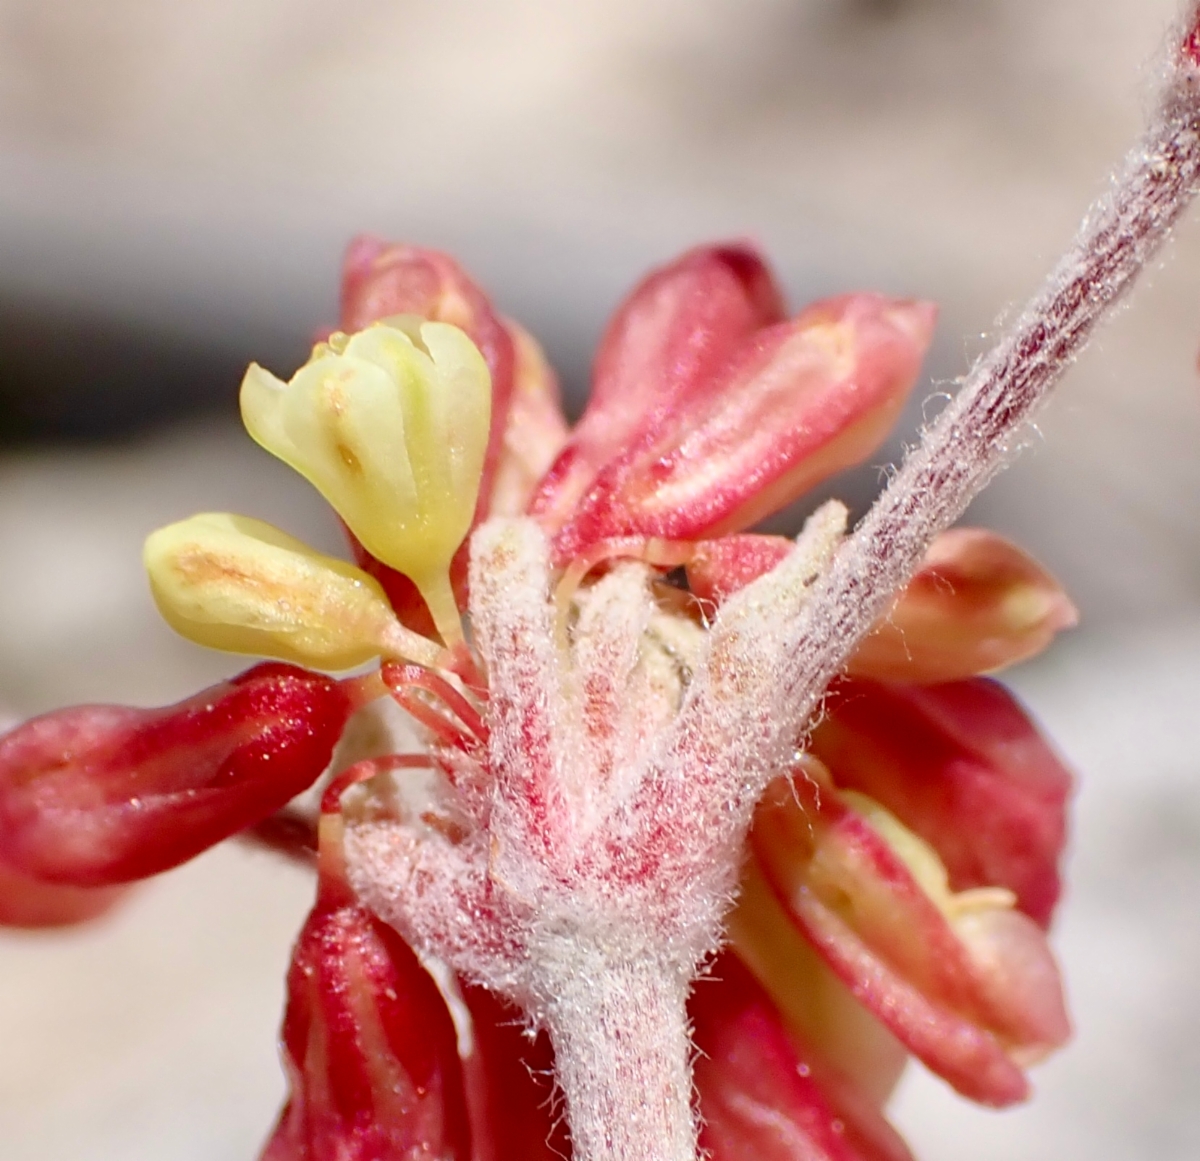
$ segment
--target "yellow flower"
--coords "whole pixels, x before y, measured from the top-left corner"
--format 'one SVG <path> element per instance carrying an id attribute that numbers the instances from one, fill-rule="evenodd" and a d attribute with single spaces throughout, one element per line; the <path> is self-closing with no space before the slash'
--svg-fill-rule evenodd
<path id="1" fill-rule="evenodd" d="M 461 640 L 461 627 L 448 576 L 450 562 L 471 526 L 487 446 L 491 405 L 490 375 L 482 356 L 465 334 L 454 326 L 398 315 L 350 336 L 338 333 L 315 347 L 309 361 L 286 383 L 252 363 L 241 387 L 241 412 L 249 434 L 264 448 L 303 474 L 324 496 L 371 555 L 411 578 L 426 599 L 440 633 L 449 644 Z"/>

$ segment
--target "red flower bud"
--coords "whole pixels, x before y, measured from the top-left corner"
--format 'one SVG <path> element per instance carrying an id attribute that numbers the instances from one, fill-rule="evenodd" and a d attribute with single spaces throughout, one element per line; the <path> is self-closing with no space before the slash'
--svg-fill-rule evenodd
<path id="1" fill-rule="evenodd" d="M 639 437 L 655 430 L 686 402 L 711 392 L 722 368 L 756 331 L 784 317 L 782 298 L 771 273 L 755 250 L 746 244 L 700 246 L 650 274 L 629 295 L 608 326 L 598 351 L 589 402 L 565 449 L 542 482 L 529 508 L 551 531 L 565 524 L 601 467 Z"/>
<path id="2" fill-rule="evenodd" d="M 894 422 L 915 380 L 932 332 L 935 311 L 931 305 L 856 293 L 814 304 L 795 319 L 760 330 L 741 345 L 703 390 L 678 399 L 659 423 L 643 424 L 626 437 L 629 445 L 603 467 L 554 542 L 559 561 L 578 556 L 591 544 L 622 536 L 650 536 L 676 540 L 694 540 L 737 532 L 780 508 L 833 473 L 856 462 L 876 448 Z"/>
<path id="3" fill-rule="evenodd" d="M 142 878 L 180 864 L 227 837 L 266 818 L 315 781 L 326 766 L 351 708 L 345 695 L 334 680 L 287 665 L 268 662 L 169 708 L 151 709 L 95 705 L 62 710 L 26 722 L 0 740 L 0 862 L 22 875 L 63 885 L 100 886 Z"/>
<path id="4" fill-rule="evenodd" d="M 965 1096 L 998 1107 L 1026 1098 L 1029 1087 L 1021 1069 L 1063 1043 L 1070 1032 L 1057 971 L 1040 928 L 1011 906 L 1012 895 L 1003 890 L 948 893 L 942 871 L 928 850 L 878 817 L 878 808 L 815 781 L 799 778 L 778 783 L 759 809 L 750 842 L 767 881 L 789 917 L 861 1003 L 914 1054 Z"/>
<path id="5" fill-rule="evenodd" d="M 1060 585 L 1025 552 L 994 533 L 982 529 L 956 528 L 940 535 L 931 546 L 922 565 L 888 613 L 858 647 L 849 664 L 850 674 L 879 680 L 930 683 L 954 681 L 1014 664 L 1042 651 L 1059 631 L 1075 625 L 1078 613 Z"/>
<path id="6" fill-rule="evenodd" d="M 472 1052 L 463 1064 L 468 1086 L 474 1149 L 471 1161 L 562 1161 L 571 1157 L 570 1139 L 554 1085 L 554 1056 L 546 1032 L 530 1037 L 523 1014 L 480 987 L 463 987 L 463 996 L 472 1020 Z"/>
<path id="7" fill-rule="evenodd" d="M 815 1161 L 912 1161 L 911 1153 L 871 1101 L 835 1076 L 784 1024 L 778 1010 L 745 968 L 727 953 L 714 964 L 713 980 L 702 980 L 695 988 L 689 1007 L 694 1023 L 697 1052 L 695 1075 L 702 1118 L 700 1146 L 713 1161 L 792 1161 L 799 1157 Z"/>
<path id="8" fill-rule="evenodd" d="M 281 1043 L 292 1094 L 262 1158 L 270 1161 L 469 1161 L 470 1133 L 454 1026 L 441 994 L 412 952 L 396 932 L 354 902 L 331 903 L 319 899 L 298 940 L 288 977 L 288 1002 Z"/>
<path id="9" fill-rule="evenodd" d="M 291 1093 L 263 1155 L 263 1161 L 471 1161 L 471 1131 L 456 1027 L 439 988 L 398 933 L 361 906 L 346 877 L 343 821 L 337 807 L 343 790 L 383 768 L 369 760 L 348 769 L 324 791 L 319 829 L 317 900 L 297 940 L 287 980 L 288 997 L 282 1031 L 282 1053 Z"/>
<path id="10" fill-rule="evenodd" d="M 779 564 L 795 546 L 795 541 L 782 536 L 747 533 L 701 541 L 695 545 L 695 555 L 685 566 L 689 589 L 700 600 L 719 605 L 727 598 Z"/>
<path id="11" fill-rule="evenodd" d="M 1009 692 L 999 683 L 981 678 L 935 686 L 891 686 L 858 680 L 840 682 L 827 702 L 826 715 L 811 740 L 810 751 L 829 768 L 838 786 L 863 792 L 892 812 L 902 823 L 934 847 L 948 871 L 952 890 L 998 885 L 1015 893 L 1018 907 L 1043 927 L 1048 924 L 1060 891 L 1058 864 L 1066 838 L 1066 811 L 1072 777 Z"/>
<path id="12" fill-rule="evenodd" d="M 1058 583 L 1027 554 L 999 536 L 983 529 L 955 528 L 935 538 L 919 570 L 885 616 L 859 645 L 847 665 L 852 675 L 879 680 L 928 684 L 957 680 L 1005 667 L 1037 654 L 1048 645 L 1056 633 L 1077 623 L 1076 610 Z M 718 604 L 781 562 L 794 543 L 781 536 L 743 534 L 697 542 L 694 557 L 686 565 L 689 588 L 698 598 Z"/>
<path id="13" fill-rule="evenodd" d="M 569 428 L 562 410 L 558 381 L 542 349 L 532 335 L 511 320 L 505 323 L 512 336 L 516 355 L 513 396 L 490 500 L 486 515 L 519 515 L 525 511 L 539 482 L 555 460 L 569 436 Z"/>

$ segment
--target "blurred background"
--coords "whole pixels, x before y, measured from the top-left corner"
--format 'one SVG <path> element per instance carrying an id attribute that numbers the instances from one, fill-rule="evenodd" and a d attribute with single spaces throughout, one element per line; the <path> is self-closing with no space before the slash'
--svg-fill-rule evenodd
<path id="1" fill-rule="evenodd" d="M 703 238 L 748 234 L 771 253 L 794 301 L 857 287 L 935 298 L 943 306 L 938 339 L 903 438 L 920 424 L 922 400 L 947 389 L 1038 282 L 1139 128 L 1175 0 L 204 0 L 0 0 L 0 706 L 15 718 L 82 699 L 165 704 L 239 667 L 174 639 L 154 616 L 139 566 L 141 540 L 153 528 L 201 509 L 245 511 L 333 550 L 337 529 L 301 480 L 255 449 L 236 424 L 236 388 L 251 357 L 287 376 L 304 357 L 313 328 L 334 319 L 340 250 L 364 230 L 448 249 L 543 340 L 578 411 L 595 339 L 616 300 L 644 270 Z M 1200 924 L 1200 729 L 1194 709 L 1200 689 L 1200 220 L 1193 214 L 1160 264 L 1071 374 L 1020 459 L 970 514 L 1020 539 L 1063 579 L 1083 610 L 1083 627 L 1012 679 L 1080 773 L 1068 903 L 1057 933 L 1079 1031 L 1074 1044 L 1037 1074 L 1034 1103 L 1001 1115 L 972 1108 L 914 1067 L 900 1089 L 894 1115 L 925 1161 L 1180 1159 L 1200 1156 Z M 273 1044 L 290 944 L 310 900 L 304 876 L 232 847 L 150 884 L 110 923 L 69 935 L 0 935 L 0 1150 L 8 1161 L 236 1161 L 254 1156 L 283 1091 Z M 833 489 L 863 505 L 901 442 Z"/>

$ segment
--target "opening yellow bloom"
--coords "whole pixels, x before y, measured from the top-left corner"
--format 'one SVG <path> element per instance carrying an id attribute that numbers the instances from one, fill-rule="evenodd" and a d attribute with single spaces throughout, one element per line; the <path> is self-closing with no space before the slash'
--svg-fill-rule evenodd
<path id="1" fill-rule="evenodd" d="M 491 386 L 487 366 L 474 344 L 456 326 L 396 315 L 351 336 L 338 333 L 314 348 L 311 359 L 286 383 L 252 363 L 241 387 L 241 410 L 246 429 L 259 444 L 301 473 L 320 491 L 372 556 L 410 577 L 430 607 L 437 628 L 450 645 L 461 639 L 461 626 L 449 579 L 450 561 L 470 528 L 484 464 L 490 424 Z"/>

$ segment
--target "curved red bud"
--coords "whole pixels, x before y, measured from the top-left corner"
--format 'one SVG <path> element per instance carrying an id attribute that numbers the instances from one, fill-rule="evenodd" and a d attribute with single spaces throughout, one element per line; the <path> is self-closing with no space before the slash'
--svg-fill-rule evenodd
<path id="1" fill-rule="evenodd" d="M 282 1030 L 282 1049 L 291 1095 L 262 1157 L 266 1161 L 467 1161 L 471 1158 L 469 1125 L 454 1025 L 438 988 L 400 936 L 359 905 L 319 898 L 299 937 L 288 976 L 288 1002 Z"/>
<path id="2" fill-rule="evenodd" d="M 983 529 L 957 528 L 936 538 L 920 569 L 887 614 L 858 646 L 847 665 L 850 675 L 877 680 L 931 684 L 962 679 L 1010 665 L 1037 654 L 1048 645 L 1056 633 L 1077 623 L 1077 612 L 1060 585 L 1025 552 L 999 535 Z M 691 593 L 716 605 L 781 562 L 794 542 L 781 536 L 740 534 L 696 542 L 694 556 L 685 566 Z"/>
<path id="3" fill-rule="evenodd" d="M 852 675 L 881 680 L 928 684 L 958 680 L 1011 665 L 1041 652 L 1058 632 L 1077 623 L 1077 612 L 1059 584 L 1024 551 L 993 532 L 973 528 L 955 528 L 935 539 L 922 565 L 888 613 L 852 654 L 848 668 Z"/>
<path id="4" fill-rule="evenodd" d="M 878 446 L 898 415 L 915 382 L 932 333 L 936 309 L 928 303 L 888 299 L 874 294 L 852 294 L 814 304 L 793 320 L 761 330 L 743 345 L 706 390 L 679 401 L 660 425 L 640 432 L 637 441 L 601 471 L 554 543 L 559 560 L 571 559 L 596 541 L 634 535 L 693 541 L 743 529 L 782 507 L 830 475 L 862 459 Z"/>
<path id="5" fill-rule="evenodd" d="M 838 785 L 870 795 L 934 848 L 948 870 L 952 890 L 998 885 L 1015 893 L 1018 907 L 1043 927 L 1048 924 L 1060 891 L 1058 864 L 1066 840 L 1066 809 L 1072 778 L 1011 693 L 994 680 L 978 678 L 935 686 L 892 686 L 859 680 L 840 681 L 826 704 L 826 715 L 811 739 L 810 749 L 830 770 Z"/>
<path id="6" fill-rule="evenodd" d="M 557 530 L 570 518 L 579 500 L 602 466 L 638 439 L 657 429 L 685 401 L 709 393 L 726 363 L 755 332 L 784 318 L 782 299 L 771 272 L 755 249 L 743 242 L 697 247 L 646 277 L 620 306 L 600 342 L 588 404 L 568 443 L 540 485 L 529 507 L 550 530 Z"/>
<path id="7" fill-rule="evenodd" d="M 943 884 L 919 882 L 915 871 L 874 824 L 827 785 L 777 783 L 756 817 L 751 844 L 768 883 L 794 923 L 866 1008 L 915 1055 L 965 1096 L 998 1107 L 1026 1098 L 1029 1087 L 1021 1069 L 1061 1045 L 1070 1034 L 1059 977 L 1042 932 L 1028 918 L 1011 910 L 1011 894 L 993 891 L 947 895 Z"/>
<path id="8" fill-rule="evenodd" d="M 491 374 L 492 398 L 490 433 L 475 515 L 476 523 L 488 513 L 494 480 L 500 461 L 513 397 L 516 356 L 513 335 L 493 309 L 488 297 L 448 255 L 432 250 L 362 236 L 351 243 L 344 259 L 341 299 L 341 329 L 351 334 L 375 321 L 398 314 L 409 314 L 458 326 L 479 347 Z M 356 563 L 380 582 L 399 618 L 409 627 L 428 636 L 437 636 L 424 602 L 410 579 L 376 560 L 351 536 Z M 450 575 L 461 609 L 466 605 L 466 546 L 457 553 Z"/>
<path id="9" fill-rule="evenodd" d="M 130 890 L 123 886 L 88 888 L 45 882 L 25 876 L 0 865 L 0 927 L 38 929 L 71 926 L 97 918 L 113 909 Z"/>
<path id="10" fill-rule="evenodd" d="M 816 1161 L 912 1161 L 911 1153 L 871 1101 L 834 1076 L 783 1023 L 779 1012 L 746 969 L 727 953 L 714 964 L 713 979 L 699 982 L 688 1007 L 694 1022 L 697 1057 L 694 1071 L 702 1123 L 700 1145 L 711 1161 L 793 1161 L 799 1157 Z"/>
<path id="11" fill-rule="evenodd" d="M 264 819 L 313 783 L 328 763 L 351 708 L 345 695 L 334 680 L 288 665 L 267 662 L 172 707 L 153 709 L 92 705 L 58 711 L 27 722 L 0 739 L 0 864 L 38 880 L 80 886 L 102 886 L 146 877 L 182 863 L 225 838 Z"/>
<path id="12" fill-rule="evenodd" d="M 400 314 L 409 314 L 458 326 L 477 345 L 489 368 L 492 382 L 492 416 L 489 442 L 480 494 L 480 511 L 485 511 L 492 478 L 498 461 L 513 391 L 515 356 L 513 336 L 496 313 L 486 295 L 452 258 L 438 251 L 402 244 L 388 244 L 374 238 L 357 238 L 348 248 L 343 271 L 340 327 L 347 333 L 355 332 L 380 319 Z"/>

